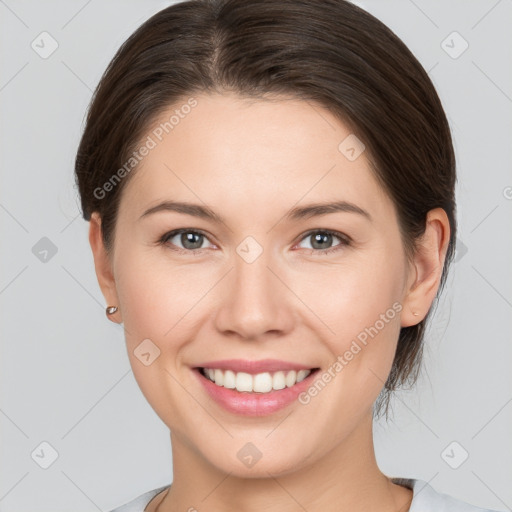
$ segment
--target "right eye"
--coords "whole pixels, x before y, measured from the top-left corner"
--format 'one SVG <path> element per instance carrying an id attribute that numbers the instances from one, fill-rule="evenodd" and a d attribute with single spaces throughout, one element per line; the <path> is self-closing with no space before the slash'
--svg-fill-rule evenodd
<path id="1" fill-rule="evenodd" d="M 203 249 L 202 246 L 207 237 L 202 231 L 186 228 L 182 228 L 165 233 L 159 240 L 159 243 L 163 245 L 170 246 L 171 249 L 181 253 L 201 253 Z"/>

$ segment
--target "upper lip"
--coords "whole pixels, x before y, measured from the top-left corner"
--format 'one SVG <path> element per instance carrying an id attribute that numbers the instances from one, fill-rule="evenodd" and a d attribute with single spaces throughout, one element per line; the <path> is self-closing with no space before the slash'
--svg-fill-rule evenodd
<path id="1" fill-rule="evenodd" d="M 297 363 L 273 359 L 267 359 L 254 361 L 239 359 L 231 359 L 229 360 L 206 361 L 196 366 L 199 368 L 206 368 L 213 369 L 230 370 L 236 373 L 239 372 L 243 372 L 251 374 L 255 374 L 267 372 L 276 372 L 281 370 L 285 371 L 296 370 L 308 370 L 313 369 L 313 367 Z"/>

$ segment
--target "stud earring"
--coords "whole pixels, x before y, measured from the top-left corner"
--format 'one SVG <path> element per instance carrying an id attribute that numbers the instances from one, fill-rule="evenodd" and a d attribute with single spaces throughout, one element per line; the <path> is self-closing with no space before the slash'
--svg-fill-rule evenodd
<path id="1" fill-rule="evenodd" d="M 412 315 L 413 314 L 415 316 L 419 316 L 419 313 L 417 311 L 413 311 Z"/>
<path id="2" fill-rule="evenodd" d="M 118 311 L 118 307 L 116 306 L 108 306 L 106 309 L 106 314 L 108 318 L 111 314 L 112 315 Z"/>

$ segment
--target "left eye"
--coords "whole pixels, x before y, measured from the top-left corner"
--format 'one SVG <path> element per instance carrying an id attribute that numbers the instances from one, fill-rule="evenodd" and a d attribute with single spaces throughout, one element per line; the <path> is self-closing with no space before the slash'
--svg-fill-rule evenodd
<path id="1" fill-rule="evenodd" d="M 301 242 L 307 240 L 311 240 L 310 247 L 305 248 L 316 250 L 313 252 L 318 252 L 322 253 L 337 250 L 344 246 L 349 245 L 350 242 L 348 238 L 339 233 L 333 232 L 329 230 L 316 230 L 318 231 L 311 232 L 307 234 L 302 238 Z M 333 239 L 337 239 L 341 242 L 333 246 L 332 247 Z"/>

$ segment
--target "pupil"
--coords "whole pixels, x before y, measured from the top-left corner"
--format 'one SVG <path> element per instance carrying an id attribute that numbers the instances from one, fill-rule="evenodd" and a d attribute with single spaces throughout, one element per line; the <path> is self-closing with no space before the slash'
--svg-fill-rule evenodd
<path id="1" fill-rule="evenodd" d="M 181 242 L 185 248 L 190 249 L 196 249 L 201 247 L 201 243 L 202 241 L 201 239 L 202 235 L 195 233 L 187 232 L 189 233 L 182 233 L 181 238 Z"/>
<path id="2" fill-rule="evenodd" d="M 332 235 L 327 233 L 324 234 L 318 233 L 314 235 L 314 241 L 312 245 L 315 248 L 321 249 L 326 248 L 322 246 L 318 247 L 314 246 L 318 243 L 321 244 L 330 244 L 328 243 L 332 241 Z"/>

